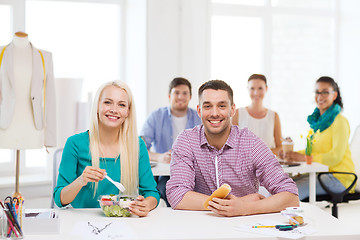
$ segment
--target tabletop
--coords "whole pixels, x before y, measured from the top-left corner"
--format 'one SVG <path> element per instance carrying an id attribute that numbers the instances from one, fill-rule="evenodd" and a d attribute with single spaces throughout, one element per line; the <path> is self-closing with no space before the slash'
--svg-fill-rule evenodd
<path id="1" fill-rule="evenodd" d="M 311 165 L 307 165 L 305 162 L 301 162 L 299 166 L 293 166 L 283 167 L 284 172 L 289 173 L 304 173 L 319 172 L 328 171 L 328 167 L 325 165 L 315 162 L 314 161 Z M 152 169 L 153 175 L 156 176 L 169 176 L 170 174 L 170 164 L 166 163 L 157 162 L 153 168 Z"/>
<path id="2" fill-rule="evenodd" d="M 164 207 L 159 207 L 149 213 L 148 217 L 112 218 L 106 217 L 100 209 L 62 209 L 58 210 L 60 218 L 60 234 L 54 235 L 27 235 L 24 239 L 123 239 L 191 239 L 195 240 L 212 239 L 280 239 L 276 237 L 255 233 L 239 231 L 238 226 L 245 224 L 250 224 L 266 220 L 277 221 L 286 224 L 287 220 L 281 213 L 261 214 L 251 216 L 229 217 L 221 217 L 209 211 L 196 211 L 174 210 Z M 311 227 L 317 232 L 300 239 L 360 239 L 360 229 L 353 229 L 347 226 L 337 219 L 313 205 L 306 203 L 300 203 L 303 210 L 304 221 Z M 112 232 L 102 237 L 95 235 L 91 238 L 91 228 L 88 224 L 102 228 L 110 223 L 113 224 Z"/>

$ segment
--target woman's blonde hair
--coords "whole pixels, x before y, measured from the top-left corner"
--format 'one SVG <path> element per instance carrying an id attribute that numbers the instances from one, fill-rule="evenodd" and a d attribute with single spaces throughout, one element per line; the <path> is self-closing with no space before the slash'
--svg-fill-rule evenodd
<path id="1" fill-rule="evenodd" d="M 90 117 L 90 127 L 89 131 L 90 147 L 90 151 L 92 162 L 92 166 L 99 167 L 100 148 L 99 121 L 98 110 L 99 102 L 105 88 L 112 86 L 118 87 L 127 93 L 129 102 L 128 101 L 129 113 L 119 130 L 119 141 L 120 163 L 121 182 L 126 189 L 125 194 L 136 195 L 138 194 L 138 170 L 139 148 L 139 143 L 137 130 L 135 106 L 130 88 L 124 82 L 118 81 L 113 81 L 104 84 L 99 88 L 95 96 Z M 98 183 L 95 183 L 94 188 L 94 196 L 96 194 Z"/>

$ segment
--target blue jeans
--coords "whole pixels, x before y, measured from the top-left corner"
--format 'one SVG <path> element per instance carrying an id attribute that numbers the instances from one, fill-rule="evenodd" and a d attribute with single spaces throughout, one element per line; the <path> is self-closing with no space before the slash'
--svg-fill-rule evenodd
<path id="1" fill-rule="evenodd" d="M 296 182 L 298 188 L 300 201 L 304 200 L 304 199 L 309 197 L 309 176 L 307 175 L 303 175 L 299 177 L 294 177 L 294 181 Z M 332 175 L 330 174 L 328 175 L 322 176 L 322 179 L 326 186 L 328 186 L 332 191 L 337 192 L 341 192 L 345 190 L 346 189 L 340 181 Z M 316 179 L 316 195 L 326 195 L 327 193 L 322 187 L 319 182 L 317 178 Z"/>
<path id="2" fill-rule="evenodd" d="M 170 208 L 170 205 L 167 199 L 166 194 L 166 185 L 167 181 L 171 178 L 168 176 L 160 176 L 157 181 L 157 188 L 160 193 L 161 197 L 165 202 L 168 208 L 169 206 Z"/>

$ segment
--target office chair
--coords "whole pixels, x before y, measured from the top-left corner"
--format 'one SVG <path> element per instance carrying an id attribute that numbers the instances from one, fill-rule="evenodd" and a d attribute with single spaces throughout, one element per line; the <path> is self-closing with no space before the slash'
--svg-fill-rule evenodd
<path id="1" fill-rule="evenodd" d="M 317 175 L 319 182 L 324 189 L 328 194 L 324 195 L 317 196 L 317 201 L 326 200 L 332 203 L 332 215 L 338 219 L 338 210 L 337 203 L 348 202 L 354 200 L 360 200 L 360 181 L 358 177 L 360 176 L 360 124 L 356 129 L 354 135 L 350 144 L 350 150 L 352 155 L 352 159 L 355 165 L 355 173 L 357 174 L 346 172 L 322 172 Z M 323 177 L 330 174 L 335 175 L 351 175 L 355 177 L 351 185 L 347 189 L 342 192 L 338 193 L 331 191 L 328 186 L 326 186 L 322 180 L 322 176 Z M 357 183 L 357 185 L 355 189 L 355 193 L 349 193 L 350 189 Z"/>
<path id="2" fill-rule="evenodd" d="M 58 174 L 58 170 L 60 165 L 63 149 L 64 148 L 59 148 L 54 152 L 53 159 L 53 185 L 52 189 L 53 191 L 56 186 Z M 51 206 L 49 206 L 53 209 L 55 207 L 53 195 L 52 193 Z"/>

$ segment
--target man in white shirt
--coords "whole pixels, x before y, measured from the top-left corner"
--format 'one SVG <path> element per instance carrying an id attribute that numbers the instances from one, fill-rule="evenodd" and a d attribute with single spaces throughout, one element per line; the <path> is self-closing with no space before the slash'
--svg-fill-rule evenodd
<path id="1" fill-rule="evenodd" d="M 151 161 L 170 163 L 172 145 L 178 135 L 185 129 L 192 128 L 202 123 L 197 114 L 196 110 L 189 108 L 188 105 L 191 98 L 191 83 L 185 78 L 178 77 L 172 80 L 169 85 L 169 90 L 168 94 L 170 106 L 160 108 L 151 113 L 144 125 L 142 129 L 141 134 L 148 148 Z M 158 189 L 168 206 L 170 206 L 166 199 L 165 189 L 166 183 L 169 177 L 161 176 L 158 181 Z M 155 152 L 149 151 L 153 144 Z"/>

